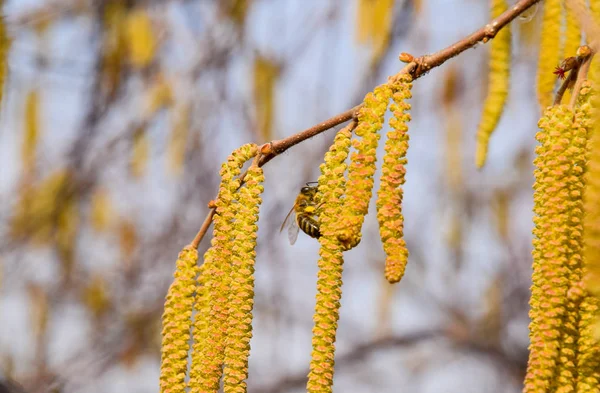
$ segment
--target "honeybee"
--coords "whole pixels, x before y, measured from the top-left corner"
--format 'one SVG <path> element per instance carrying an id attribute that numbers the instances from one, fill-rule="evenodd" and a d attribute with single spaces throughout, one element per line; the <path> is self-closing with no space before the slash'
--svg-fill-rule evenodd
<path id="1" fill-rule="evenodd" d="M 316 182 L 311 182 L 302 187 L 295 201 L 294 205 L 284 220 L 280 229 L 280 233 L 286 226 L 288 230 L 288 238 L 291 245 L 295 244 L 300 229 L 309 236 L 317 239 L 321 236 L 320 231 L 317 211 L 320 206 L 317 202 L 316 197 L 318 189 Z"/>

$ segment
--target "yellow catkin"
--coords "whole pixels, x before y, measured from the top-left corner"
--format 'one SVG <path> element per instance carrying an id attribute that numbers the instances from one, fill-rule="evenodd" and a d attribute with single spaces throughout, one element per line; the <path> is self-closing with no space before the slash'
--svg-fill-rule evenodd
<path id="1" fill-rule="evenodd" d="M 411 96 L 411 78 L 407 75 L 403 75 L 394 87 L 393 103 L 390 108 L 393 113 L 390 123 L 392 130 L 387 134 L 382 169 L 381 184 L 378 192 L 377 207 L 377 217 L 380 229 L 380 234 L 386 256 L 385 277 L 391 283 L 399 282 L 404 274 L 408 257 L 408 252 L 403 234 L 404 220 L 402 213 L 403 185 L 405 181 L 406 165 L 406 156 L 409 140 L 407 123 L 411 120 L 408 111 L 411 105 L 406 102 Z"/>
<path id="2" fill-rule="evenodd" d="M 98 275 L 91 278 L 86 284 L 82 292 L 82 302 L 90 313 L 97 319 L 103 316 L 108 310 L 110 306 L 110 297 L 107 283 L 105 279 Z"/>
<path id="3" fill-rule="evenodd" d="M 496 36 L 491 43 L 489 67 L 488 93 L 483 105 L 483 111 L 477 133 L 476 160 L 476 165 L 479 169 L 485 164 L 488 150 L 489 140 L 501 117 L 506 101 L 508 95 L 510 79 L 511 41 L 511 35 L 509 26 L 505 26 Z M 491 10 L 492 18 L 495 18 L 507 10 L 508 6 L 505 0 L 491 0 Z"/>
<path id="4" fill-rule="evenodd" d="M 145 10 L 141 9 L 135 9 L 128 15 L 126 23 L 126 32 L 129 54 L 129 60 L 134 67 L 142 68 L 148 66 L 154 58 L 156 47 L 156 40 L 151 21 Z"/>
<path id="5" fill-rule="evenodd" d="M 597 328 L 600 303 L 598 297 L 587 295 L 581 303 L 579 313 L 580 318 L 579 323 L 579 339 L 577 343 L 577 349 L 578 353 L 577 360 L 577 370 L 578 374 L 577 383 L 577 393 L 598 393 L 600 390 L 600 347 L 596 332 Z"/>
<path id="6" fill-rule="evenodd" d="M 589 100 L 585 101 L 585 94 L 590 85 L 584 85 L 580 93 L 584 98 L 578 111 L 582 118 L 587 121 L 588 135 L 587 151 L 586 186 L 584 197 L 584 268 L 585 288 L 590 294 L 585 297 L 581 304 L 580 309 L 578 352 L 577 366 L 579 374 L 578 379 L 577 392 L 586 393 L 591 392 L 598 393 L 600 385 L 600 347 L 596 331 L 600 316 L 599 310 L 600 286 L 600 135 L 598 128 L 600 120 L 597 110 L 600 99 L 596 94 L 591 95 Z M 591 63 L 598 76 L 598 64 Z M 597 6 L 600 10 L 600 1 L 590 3 Z"/>
<path id="7" fill-rule="evenodd" d="M 351 247 L 359 243 L 361 238 L 361 230 L 365 215 L 367 215 L 373 187 L 373 177 L 376 167 L 376 150 L 380 136 L 378 132 L 383 126 L 385 112 L 392 94 L 392 88 L 387 85 L 380 85 L 371 93 L 367 94 L 363 102 L 363 106 L 358 113 L 358 124 L 354 133 L 362 139 L 353 139 L 352 144 L 356 151 L 351 154 L 351 161 L 348 170 L 348 179 L 346 185 L 346 196 L 344 200 L 343 217 L 344 225 L 338 236 Z"/>
<path id="8" fill-rule="evenodd" d="M 567 245 L 567 257 L 569 269 L 569 287 L 566 300 L 566 314 L 563 320 L 563 325 L 560 340 L 561 345 L 559 353 L 557 372 L 554 389 L 558 393 L 574 392 L 576 388 L 576 378 L 578 374 L 578 343 L 580 339 L 580 305 L 585 295 L 581 283 L 583 276 L 583 233 L 584 203 L 583 199 L 584 189 L 584 178 L 586 167 L 586 149 L 589 126 L 589 96 L 591 92 L 590 83 L 585 83 L 580 93 L 580 105 L 575 111 L 572 136 L 568 154 L 571 161 L 571 172 L 567 179 L 569 198 L 563 203 L 568 214 L 567 219 L 568 225 L 566 235 L 569 239 Z"/>
<path id="9" fill-rule="evenodd" d="M 108 229 L 115 218 L 115 214 L 108 190 L 100 188 L 93 192 L 90 203 L 90 219 L 92 228 L 98 232 L 102 232 Z"/>
<path id="10" fill-rule="evenodd" d="M 595 21 L 598 23 L 600 22 L 600 0 L 589 0 L 589 2 L 590 10 Z"/>
<path id="11" fill-rule="evenodd" d="M 7 74 L 8 66 L 8 53 L 10 45 L 10 39 L 7 33 L 5 22 L 5 18 L 0 18 L 0 105 L 3 101 L 3 95 L 5 82 Z M 0 0 L 0 10 L 4 10 L 4 0 Z"/>
<path id="12" fill-rule="evenodd" d="M 374 8 L 373 14 L 372 27 L 372 36 L 373 52 L 371 58 L 371 64 L 376 64 L 380 61 L 387 51 L 392 30 L 392 25 L 394 12 L 393 11 L 395 0 L 376 0 L 374 4 L 370 6 Z"/>
<path id="13" fill-rule="evenodd" d="M 120 1 L 108 1 L 105 7 L 103 20 L 104 26 L 102 39 L 101 56 L 101 65 L 102 87 L 103 93 L 109 98 L 113 99 L 120 86 L 123 75 L 123 70 L 127 53 L 126 20 L 126 4 Z"/>
<path id="14" fill-rule="evenodd" d="M 40 126 L 39 103 L 39 94 L 37 90 L 32 90 L 27 96 L 25 104 L 25 131 L 23 134 L 22 148 L 21 153 L 23 167 L 23 171 L 27 174 L 31 173 L 35 166 L 36 152 L 40 136 L 39 133 Z"/>
<path id="15" fill-rule="evenodd" d="M 358 43 L 364 43 L 368 41 L 372 35 L 373 25 L 372 27 L 373 14 L 374 8 L 370 0 L 357 0 L 356 21 L 356 39 Z"/>
<path id="16" fill-rule="evenodd" d="M 46 244 L 51 241 L 55 228 L 57 215 L 63 207 L 61 203 L 66 200 L 69 193 L 69 186 L 72 173 L 65 169 L 59 169 L 46 177 L 38 184 L 24 188 L 17 204 L 14 209 L 14 213 L 10 221 L 10 235 L 14 238 L 30 237 L 31 240 L 38 244 Z"/>
<path id="17" fill-rule="evenodd" d="M 196 288 L 196 266 L 198 259 L 198 252 L 192 246 L 187 246 L 179 254 L 174 275 L 174 280 L 169 289 L 167 295 L 162 319 L 163 323 L 161 352 L 160 393 L 183 393 L 185 389 L 185 376 L 186 376 L 193 302 L 193 298 Z"/>
<path id="18" fill-rule="evenodd" d="M 582 230 L 581 223 L 581 200 L 583 185 L 581 179 L 583 171 L 581 164 L 585 139 L 574 124 L 574 112 L 565 106 L 556 106 L 547 109 L 538 124 L 540 131 L 535 135 L 541 146 L 536 147 L 534 197 L 534 223 L 532 292 L 530 303 L 530 352 L 524 392 L 548 392 L 573 370 L 574 353 L 567 346 L 573 347 L 573 339 L 576 329 L 569 318 L 570 304 L 568 298 L 576 302 L 577 293 L 570 293 L 571 281 L 578 273 L 581 263 L 580 255 Z M 564 349 L 560 347 L 563 341 L 568 344 Z"/>
<path id="19" fill-rule="evenodd" d="M 561 47 L 561 21 L 562 15 L 561 0 L 548 0 L 543 3 L 544 8 L 540 46 L 538 61 L 537 78 L 537 92 L 539 105 L 544 109 L 553 102 L 553 93 L 556 81 L 556 76 L 553 72 L 555 68 L 560 62 L 562 58 Z"/>
<path id="20" fill-rule="evenodd" d="M 210 284 L 206 267 L 211 266 L 215 249 L 210 248 L 203 256 L 203 263 L 198 269 L 197 291 L 194 306 L 193 342 L 191 358 L 190 376 L 188 384 L 190 392 L 201 392 L 204 377 L 202 374 L 203 370 L 200 366 L 203 360 L 203 355 L 209 351 L 205 348 L 209 332 L 210 298 L 208 285 Z"/>
<path id="21" fill-rule="evenodd" d="M 273 125 L 275 110 L 275 97 L 277 80 L 280 74 L 280 67 L 276 62 L 271 59 L 265 57 L 257 56 L 254 61 L 253 78 L 253 95 L 256 112 L 257 126 L 263 140 L 267 141 L 273 139 Z"/>
<path id="22" fill-rule="evenodd" d="M 585 242 L 584 257 L 588 271 L 586 283 L 589 290 L 600 297 L 600 133 L 597 127 L 599 123 L 598 114 L 596 113 L 592 121 L 593 126 L 589 136 L 587 153 L 588 161 L 588 168 L 586 177 L 585 208 L 586 215 L 585 220 Z M 596 104 L 599 100 L 596 97 L 594 101 Z"/>
<path id="23" fill-rule="evenodd" d="M 565 11 L 566 31 L 565 30 L 564 57 L 575 56 L 577 51 L 577 50 L 581 44 L 581 27 L 577 18 L 571 7 L 564 7 Z"/>
<path id="24" fill-rule="evenodd" d="M 348 155 L 350 145 L 351 127 L 346 127 L 337 134 L 333 144 L 325 156 L 325 161 L 321 166 L 321 175 L 318 181 L 323 206 L 319 217 L 321 236 L 319 240 L 321 246 L 318 264 L 319 270 L 317 282 L 317 289 L 312 344 L 312 351 L 307 386 L 307 392 L 331 392 L 333 383 L 335 342 L 341 295 L 343 260 L 342 253 L 343 247 L 338 238 L 339 227 L 338 220 L 343 208 L 340 199 L 344 194 L 344 173 L 346 169 L 345 161 Z"/>
<path id="25" fill-rule="evenodd" d="M 239 205 L 232 237 L 237 240 L 233 248 L 232 269 L 231 275 L 232 279 L 229 303 L 228 329 L 225 353 L 224 393 L 246 393 L 246 380 L 248 376 L 248 359 L 250 352 L 250 342 L 252 335 L 252 313 L 254 298 L 254 264 L 256 256 L 255 248 L 258 228 L 257 223 L 264 178 L 262 169 L 253 164 L 248 170 L 245 180 L 245 184 L 238 192 L 237 198 Z"/>
<path id="26" fill-rule="evenodd" d="M 201 285 L 204 304 L 200 304 L 197 308 L 209 310 L 208 315 L 200 315 L 207 320 L 198 323 L 201 328 L 205 326 L 205 332 L 199 333 L 204 342 L 199 343 L 200 354 L 193 355 L 189 383 L 190 392 L 217 392 L 222 378 L 228 327 L 228 304 L 231 287 L 231 264 L 234 254 L 233 248 L 240 245 L 239 239 L 232 238 L 236 216 L 240 208 L 240 203 L 237 203 L 235 194 L 241 184 L 239 177 L 243 164 L 258 153 L 258 147 L 254 144 L 247 144 L 236 150 L 231 154 L 221 168 L 220 174 L 222 179 L 216 202 L 216 213 L 213 219 L 214 226 L 211 247 L 205 255 L 202 271 L 202 275 L 199 279 Z"/>
<path id="27" fill-rule="evenodd" d="M 150 151 L 150 141 L 147 132 L 144 127 L 139 127 L 134 133 L 133 137 L 130 164 L 131 173 L 134 177 L 139 178 L 143 176 L 146 171 L 148 163 Z"/>
<path id="28" fill-rule="evenodd" d="M 179 175 L 183 173 L 186 156 L 187 141 L 190 133 L 190 124 L 191 108 L 189 104 L 178 108 L 177 108 L 174 115 L 175 117 L 172 124 L 172 128 L 169 136 L 168 151 L 168 162 L 170 172 L 174 175 Z"/>

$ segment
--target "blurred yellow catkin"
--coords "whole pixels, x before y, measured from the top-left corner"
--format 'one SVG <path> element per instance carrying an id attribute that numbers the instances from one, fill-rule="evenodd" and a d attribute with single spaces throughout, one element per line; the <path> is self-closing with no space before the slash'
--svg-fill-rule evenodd
<path id="1" fill-rule="evenodd" d="M 132 175 L 136 178 L 142 177 L 146 171 L 149 159 L 150 143 L 146 129 L 142 125 L 135 130 L 133 136 L 132 149 L 130 163 L 130 170 Z"/>
<path id="2" fill-rule="evenodd" d="M 126 20 L 127 11 L 125 2 L 115 1 L 111 1 L 106 4 L 104 15 L 104 27 L 101 51 L 101 64 L 102 88 L 107 97 L 113 98 L 120 85 L 122 74 L 126 59 L 127 53 Z"/>
<path id="3" fill-rule="evenodd" d="M 94 191 L 91 197 L 90 205 L 90 217 L 92 228 L 98 232 L 102 232 L 109 228 L 114 219 L 115 214 L 109 194 L 107 190 L 102 188 L 99 188 Z"/>
<path id="4" fill-rule="evenodd" d="M 575 56 L 578 48 L 581 44 L 582 35 L 581 34 L 581 27 L 578 20 L 571 7 L 564 7 L 565 13 L 566 28 L 565 32 L 564 57 Z"/>
<path id="5" fill-rule="evenodd" d="M 82 291 L 82 302 L 90 313 L 96 318 L 102 317 L 106 312 L 110 306 L 110 300 L 107 283 L 105 279 L 99 275 L 95 275 L 88 281 Z"/>
<path id="6" fill-rule="evenodd" d="M 22 165 L 24 173 L 28 175 L 31 174 L 35 167 L 36 153 L 40 136 L 40 119 L 39 110 L 40 100 L 38 90 L 33 90 L 28 93 L 25 104 L 25 129 L 23 135 L 21 154 Z"/>
<path id="7" fill-rule="evenodd" d="M 170 107 L 174 102 L 173 92 L 168 78 L 163 73 L 157 73 L 152 80 L 149 88 L 147 89 L 145 99 L 145 116 L 149 117 L 161 110 Z"/>
<path id="8" fill-rule="evenodd" d="M 475 157 L 476 165 L 479 169 L 485 164 L 490 137 L 497 126 L 503 111 L 509 91 L 510 75 L 511 47 L 511 35 L 509 26 L 505 26 L 496 36 L 491 43 L 488 82 L 488 91 L 487 96 L 484 102 L 482 115 L 477 132 L 477 144 Z M 491 10 L 492 18 L 496 18 L 508 9 L 508 5 L 505 0 L 491 0 Z"/>
<path id="9" fill-rule="evenodd" d="M 66 199 L 67 191 L 70 180 L 70 174 L 68 170 L 64 169 L 59 169 L 46 177 L 38 184 L 25 187 L 22 191 L 10 222 L 10 235 L 15 238 L 23 238 L 28 237 L 36 244 L 46 244 L 51 241 L 55 229 L 57 213 L 63 206 L 60 204 Z"/>
<path id="10" fill-rule="evenodd" d="M 132 65 L 137 68 L 143 68 L 148 66 L 152 61 L 155 55 L 157 43 L 151 20 L 145 9 L 138 8 L 133 10 L 127 15 L 126 28 L 126 32 L 129 60 Z"/>
<path id="11" fill-rule="evenodd" d="M 356 23 L 356 38 L 358 43 L 363 44 L 367 42 L 371 43 L 373 50 L 371 61 L 372 64 L 378 62 L 385 53 L 389 43 L 392 28 L 394 0 L 358 0 L 357 6 Z"/>
<path id="12" fill-rule="evenodd" d="M 227 0 L 219 2 L 225 16 L 231 20 L 239 27 L 243 26 L 247 16 L 250 3 L 251 0 Z"/>
<path id="13" fill-rule="evenodd" d="M 183 172 L 186 156 L 186 149 L 190 131 L 191 104 L 190 103 L 176 107 L 175 109 L 172 122 L 168 145 L 168 167 L 172 175 L 181 175 Z"/>
<path id="14" fill-rule="evenodd" d="M 256 113 L 257 127 L 263 141 L 269 141 L 273 139 L 273 129 L 275 96 L 275 88 L 280 73 L 280 69 L 277 63 L 271 59 L 258 55 L 254 59 L 253 78 L 253 93 Z"/>
<path id="15" fill-rule="evenodd" d="M 537 75 L 537 88 L 538 102 L 543 110 L 553 102 L 553 94 L 556 81 L 556 76 L 553 72 L 555 68 L 559 64 L 563 57 L 561 49 L 561 33 L 562 9 L 561 0 L 545 0 L 543 6 L 543 11 L 542 28 L 539 53 Z"/>
<path id="16" fill-rule="evenodd" d="M 34 335 L 38 342 L 46 332 L 48 325 L 50 311 L 48 295 L 44 288 L 37 284 L 31 284 L 27 287 L 30 303 L 30 316 Z"/>

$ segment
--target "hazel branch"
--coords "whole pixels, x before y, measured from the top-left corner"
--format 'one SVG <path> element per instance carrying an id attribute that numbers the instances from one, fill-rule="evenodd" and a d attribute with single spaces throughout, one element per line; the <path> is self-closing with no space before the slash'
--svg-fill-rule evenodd
<path id="1" fill-rule="evenodd" d="M 500 30 L 529 8 L 542 0 L 519 0 L 516 4 L 502 14 L 468 36 L 437 52 L 415 58 L 407 54 L 401 54 L 401 60 L 412 60 L 399 72 L 388 79 L 391 83 L 404 74 L 410 74 L 414 80 L 426 74 L 432 69 L 441 65 L 448 60 L 473 47 L 480 42 L 485 43 L 494 38 Z M 271 141 L 260 148 L 261 157 L 258 163 L 261 167 L 278 155 L 282 154 L 290 148 L 302 142 L 354 118 L 357 111 L 363 106 L 361 104 L 307 129 L 283 139 Z M 206 233 L 214 214 L 214 208 L 211 208 L 200 230 L 191 244 L 197 247 Z"/>

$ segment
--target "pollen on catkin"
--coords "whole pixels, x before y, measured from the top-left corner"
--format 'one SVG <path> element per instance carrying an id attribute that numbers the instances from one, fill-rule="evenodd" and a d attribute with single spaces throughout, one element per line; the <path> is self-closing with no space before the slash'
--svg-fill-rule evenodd
<path id="1" fill-rule="evenodd" d="M 231 286 L 229 302 L 228 329 L 225 352 L 224 393 L 246 393 L 246 380 L 248 376 L 248 360 L 250 352 L 250 342 L 252 335 L 252 312 L 254 300 L 254 266 L 256 255 L 257 224 L 264 178 L 263 172 L 261 168 L 253 164 L 248 170 L 245 179 L 245 185 L 237 192 L 237 199 L 239 205 L 232 236 L 235 241 L 233 248 L 231 279 Z"/>
<path id="2" fill-rule="evenodd" d="M 211 267 L 214 249 L 210 248 L 203 256 L 203 264 L 197 268 L 198 272 L 196 291 L 196 295 L 193 309 L 194 315 L 193 331 L 192 333 L 193 341 L 191 357 L 191 364 L 188 384 L 190 392 L 200 392 L 201 387 L 204 382 L 203 370 L 200 366 L 203 361 L 203 355 L 209 349 L 205 348 L 209 332 L 210 299 L 208 274 L 205 271 L 207 266 Z"/>
<path id="3" fill-rule="evenodd" d="M 585 199 L 585 205 L 584 258 L 587 270 L 586 283 L 589 290 L 597 296 L 600 296 L 600 134 L 597 127 L 600 123 L 598 113 L 594 113 L 590 121 L 592 125 L 588 140 L 587 155 L 588 162 L 587 166 Z M 594 97 L 594 103 L 598 103 L 598 97 Z"/>
<path id="4" fill-rule="evenodd" d="M 185 389 L 185 380 L 189 347 L 190 332 L 192 321 L 193 298 L 196 288 L 196 264 L 198 260 L 198 251 L 190 246 L 186 246 L 179 254 L 174 275 L 174 280 L 169 289 L 167 294 L 163 316 L 163 322 L 161 354 L 160 392 L 165 393 L 183 393 Z"/>
<path id="5" fill-rule="evenodd" d="M 511 44 L 511 34 L 509 26 L 506 26 L 498 32 L 496 36 L 491 42 L 487 96 L 484 102 L 482 116 L 478 128 L 477 134 L 476 157 L 476 164 L 477 168 L 481 168 L 485 163 L 487 156 L 489 140 L 499 121 L 503 112 L 508 94 L 510 78 Z M 505 0 L 491 0 L 491 9 L 492 19 L 497 17 L 507 10 L 508 6 Z"/>
<path id="6" fill-rule="evenodd" d="M 577 393 L 597 393 L 600 385 L 600 346 L 595 332 L 597 328 L 600 302 L 596 296 L 590 295 L 586 295 L 580 305 L 579 314 L 579 338 L 577 342 L 577 369 L 578 373 L 577 384 Z"/>
<path id="7" fill-rule="evenodd" d="M 578 355 L 577 366 L 579 374 L 578 379 L 577 391 L 585 393 L 590 392 L 597 392 L 600 385 L 600 347 L 596 331 L 597 331 L 600 314 L 599 310 L 600 302 L 600 133 L 598 133 L 598 126 L 600 122 L 599 114 L 597 110 L 600 99 L 594 92 L 588 93 L 591 88 L 586 81 L 580 92 L 580 106 L 577 111 L 588 130 L 587 150 L 586 154 L 587 164 L 585 179 L 586 186 L 584 196 L 584 248 L 583 252 L 585 288 L 588 292 L 581 303 L 579 326 L 580 335 L 577 344 Z M 595 66 L 596 75 L 599 75 L 597 66 Z"/>
<path id="8" fill-rule="evenodd" d="M 254 144 L 246 144 L 233 152 L 222 166 L 220 171 L 221 181 L 216 202 L 216 211 L 213 221 L 213 237 L 211 241 L 211 246 L 205 255 L 201 276 L 197 282 L 203 286 L 203 303 L 197 309 L 208 310 L 208 315 L 201 315 L 196 318 L 207 318 L 198 323 L 199 329 L 207 329 L 200 334 L 203 341 L 199 344 L 201 354 L 193 355 L 189 383 L 190 392 L 217 392 L 219 388 L 223 370 L 228 327 L 228 303 L 230 295 L 231 279 L 231 263 L 234 253 L 233 248 L 239 244 L 239 239 L 233 238 L 234 226 L 235 219 L 240 205 L 236 199 L 235 195 L 241 184 L 239 177 L 243 164 L 258 153 L 258 147 Z"/>
<path id="9" fill-rule="evenodd" d="M 566 180 L 569 197 L 564 203 L 567 214 L 567 228 L 566 235 L 569 240 L 566 246 L 567 265 L 569 269 L 568 278 L 569 286 L 566 299 L 566 314 L 563 320 L 563 326 L 561 331 L 559 357 L 557 367 L 555 386 L 556 392 L 561 393 L 574 392 L 576 387 L 576 377 L 579 373 L 578 362 L 578 340 L 580 340 L 580 305 L 585 296 L 585 292 L 581 285 L 584 267 L 582 255 L 583 251 L 584 187 L 584 177 L 586 169 L 586 148 L 589 123 L 586 119 L 588 115 L 590 89 L 589 84 L 585 84 L 579 95 L 580 106 L 576 108 L 572 130 L 570 146 L 567 153 L 570 160 L 570 173 Z"/>
<path id="10" fill-rule="evenodd" d="M 344 227 L 338 235 L 347 243 L 354 245 L 359 243 L 361 236 L 361 230 L 365 215 L 367 215 L 374 182 L 373 178 L 376 168 L 376 150 L 380 136 L 378 132 L 382 128 L 387 107 L 393 91 L 388 84 L 376 87 L 372 93 L 367 94 L 363 102 L 363 106 L 358 113 L 358 123 L 354 134 L 362 139 L 352 139 L 352 144 L 356 151 L 351 154 L 351 160 L 348 170 L 348 177 L 346 185 L 346 194 L 344 200 Z"/>
<path id="11" fill-rule="evenodd" d="M 346 167 L 345 161 L 348 155 L 351 142 L 350 138 L 354 124 L 351 124 L 337 133 L 333 144 L 325 156 L 325 161 L 321 166 L 321 175 L 318 180 L 322 204 L 320 216 L 320 258 L 318 262 L 319 270 L 317 284 L 317 292 L 314 319 L 311 360 L 307 386 L 307 392 L 331 392 L 333 383 L 335 342 L 341 295 L 343 260 L 342 251 L 346 248 L 338 238 L 340 215 L 343 214 L 340 198 L 344 195 L 344 187 L 345 181 L 344 174 Z"/>
<path id="12" fill-rule="evenodd" d="M 564 378 L 572 368 L 574 354 L 566 350 L 561 351 L 566 357 L 560 356 L 563 339 L 567 342 L 573 339 L 573 321 L 569 319 L 569 296 L 576 302 L 577 292 L 570 293 L 573 278 L 578 274 L 582 233 L 581 222 L 582 213 L 580 201 L 583 187 L 581 180 L 583 169 L 578 163 L 582 156 L 582 148 L 584 144 L 574 123 L 574 113 L 566 106 L 548 107 L 538 124 L 540 130 L 535 137 L 541 144 L 536 148 L 534 196 L 534 223 L 532 291 L 530 302 L 530 352 L 524 392 L 543 392 L 550 391 L 556 378 L 561 376 L 560 367 L 560 361 L 564 363 Z"/>
<path id="13" fill-rule="evenodd" d="M 561 43 L 561 29 L 562 11 L 561 0 L 548 0 L 544 2 L 544 10 L 542 22 L 542 28 L 538 60 L 537 81 L 537 92 L 539 105 L 544 109 L 553 102 L 553 92 L 556 82 L 556 78 L 553 72 L 555 68 L 560 62 L 562 58 Z"/>
<path id="14" fill-rule="evenodd" d="M 390 283 L 398 282 L 404 274 L 408 257 L 408 252 L 403 234 L 404 220 L 402 213 L 403 185 L 405 181 L 406 165 L 407 161 L 406 156 L 409 138 L 407 122 L 411 120 L 408 111 L 411 105 L 404 101 L 411 98 L 411 76 L 403 75 L 393 87 L 393 103 L 390 108 L 393 113 L 390 123 L 392 131 L 388 132 L 385 147 L 385 154 L 383 159 L 381 181 L 376 206 L 381 238 L 386 255 L 385 276 Z"/>

